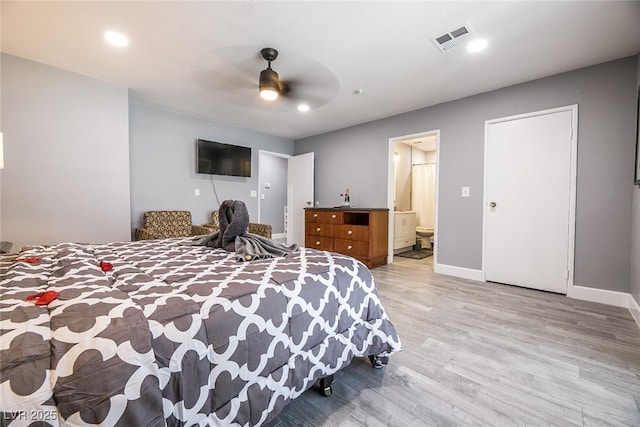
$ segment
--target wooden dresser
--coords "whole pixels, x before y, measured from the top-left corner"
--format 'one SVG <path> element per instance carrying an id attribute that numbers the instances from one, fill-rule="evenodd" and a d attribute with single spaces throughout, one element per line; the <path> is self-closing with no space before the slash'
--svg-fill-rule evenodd
<path id="1" fill-rule="evenodd" d="M 306 208 L 305 213 L 305 247 L 336 252 L 352 256 L 371 268 L 386 264 L 388 252 L 388 209 L 340 208 Z"/>

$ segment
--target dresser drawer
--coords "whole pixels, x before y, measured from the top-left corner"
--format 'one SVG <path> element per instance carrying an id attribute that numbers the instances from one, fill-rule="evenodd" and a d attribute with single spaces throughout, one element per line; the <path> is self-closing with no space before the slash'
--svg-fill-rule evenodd
<path id="1" fill-rule="evenodd" d="M 342 224 L 344 225 L 337 225 L 335 228 L 335 235 L 336 239 L 342 239 L 364 241 L 369 241 L 369 227 L 360 225 Z"/>
<path id="2" fill-rule="evenodd" d="M 334 231 L 335 227 L 333 224 L 323 223 L 305 223 L 305 234 L 308 235 L 320 236 L 329 237 L 334 237 Z"/>
<path id="3" fill-rule="evenodd" d="M 306 234 L 305 239 L 305 247 L 310 248 L 321 250 L 330 251 L 334 251 L 334 239 L 331 237 L 325 237 Z"/>
<path id="4" fill-rule="evenodd" d="M 305 210 L 305 223 L 315 223 L 338 224 L 342 224 L 343 220 L 342 212 L 323 211 Z"/>
<path id="5" fill-rule="evenodd" d="M 364 241 L 357 241 L 342 239 L 335 239 L 335 251 L 343 254 L 355 257 L 360 259 L 369 257 L 369 247 L 368 242 Z"/>

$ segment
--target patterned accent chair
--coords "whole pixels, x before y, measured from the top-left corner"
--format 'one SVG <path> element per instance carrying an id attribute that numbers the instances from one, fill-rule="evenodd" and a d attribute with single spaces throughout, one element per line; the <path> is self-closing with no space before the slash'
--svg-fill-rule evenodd
<path id="1" fill-rule="evenodd" d="M 143 214 L 143 227 L 135 230 L 135 236 L 136 240 L 144 240 L 186 237 L 208 234 L 210 232 L 207 228 L 193 225 L 190 211 L 150 211 Z"/>
<path id="2" fill-rule="evenodd" d="M 268 224 L 252 223 L 250 222 L 247 227 L 247 232 L 265 237 L 271 239 L 272 235 L 272 226 Z M 208 229 L 207 234 L 213 233 L 219 229 L 219 211 L 216 210 L 211 213 L 211 222 L 202 226 Z"/>

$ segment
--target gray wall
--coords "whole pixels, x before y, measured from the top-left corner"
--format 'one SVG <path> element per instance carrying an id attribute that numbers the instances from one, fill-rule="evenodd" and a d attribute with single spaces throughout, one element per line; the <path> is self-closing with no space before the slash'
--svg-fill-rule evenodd
<path id="1" fill-rule="evenodd" d="M 14 242 L 13 251 L 26 244 L 51 244 L 67 241 L 95 243 L 129 239 L 130 218 L 128 110 L 128 93 L 127 89 L 2 53 L 2 120 L 1 127 L 4 135 L 5 167 L 1 172 L 1 222 L 0 229 L 1 239 Z"/>
<path id="2" fill-rule="evenodd" d="M 633 223 L 632 232 L 631 271 L 631 294 L 636 301 L 640 304 L 640 186 L 633 186 L 633 202 L 632 219 Z M 640 55 L 638 55 L 637 65 L 636 88 L 640 88 Z M 640 111 L 638 113 L 640 116 Z"/>
<path id="3" fill-rule="evenodd" d="M 260 222 L 272 225 L 272 233 L 284 233 L 284 208 L 287 203 L 288 159 L 286 158 L 263 152 L 259 154 L 260 180 L 260 189 L 259 194 L 265 196 L 260 201 Z M 265 188 L 265 184 L 269 184 L 269 188 Z"/>
<path id="4" fill-rule="evenodd" d="M 147 105 L 130 103 L 131 210 L 131 228 L 141 227 L 143 212 L 154 210 L 190 210 L 194 224 L 208 223 L 211 211 L 219 209 L 218 203 L 228 199 L 241 200 L 246 203 L 252 222 L 258 218 L 258 199 L 249 197 L 251 190 L 258 192 L 258 150 L 263 150 L 293 155 L 293 140 L 286 139 L 236 127 L 208 119 L 186 115 Z M 196 142 L 198 138 L 251 147 L 252 151 L 252 170 L 250 178 L 216 176 L 196 173 Z M 200 196 L 195 196 L 195 188 L 200 189 Z M 214 194 L 214 183 L 218 198 Z"/>
<path id="5" fill-rule="evenodd" d="M 482 219 L 484 136 L 485 120 L 573 104 L 579 107 L 575 275 L 574 285 L 629 292 L 630 269 L 632 197 L 629 184 L 633 179 L 633 168 L 628 159 L 633 158 L 635 148 L 636 56 L 569 72 L 360 125 L 296 141 L 296 154 L 314 151 L 316 156 L 316 199 L 323 205 L 332 205 L 344 186 L 351 189 L 353 203 L 357 206 L 385 207 L 387 203 L 388 138 L 440 129 L 438 263 L 477 270 L 482 268 Z M 461 186 L 471 186 L 471 198 L 460 198 Z"/>

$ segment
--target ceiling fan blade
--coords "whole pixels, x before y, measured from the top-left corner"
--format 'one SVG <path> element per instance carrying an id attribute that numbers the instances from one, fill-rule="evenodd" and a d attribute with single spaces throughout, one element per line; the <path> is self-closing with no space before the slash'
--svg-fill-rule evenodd
<path id="1" fill-rule="evenodd" d="M 338 92 L 339 86 L 330 81 L 309 81 L 305 79 L 288 80 L 283 82 L 287 90 L 282 94 L 283 98 L 299 103 L 305 103 L 316 108 L 327 104 L 334 99 Z"/>
<path id="2" fill-rule="evenodd" d="M 258 80 L 260 72 L 266 65 L 253 46 L 233 46 L 215 49 L 204 52 L 191 66 L 191 74 L 195 81 L 205 90 L 222 97 L 226 100 L 240 104 L 246 102 L 245 96 L 256 95 L 258 88 Z"/>

